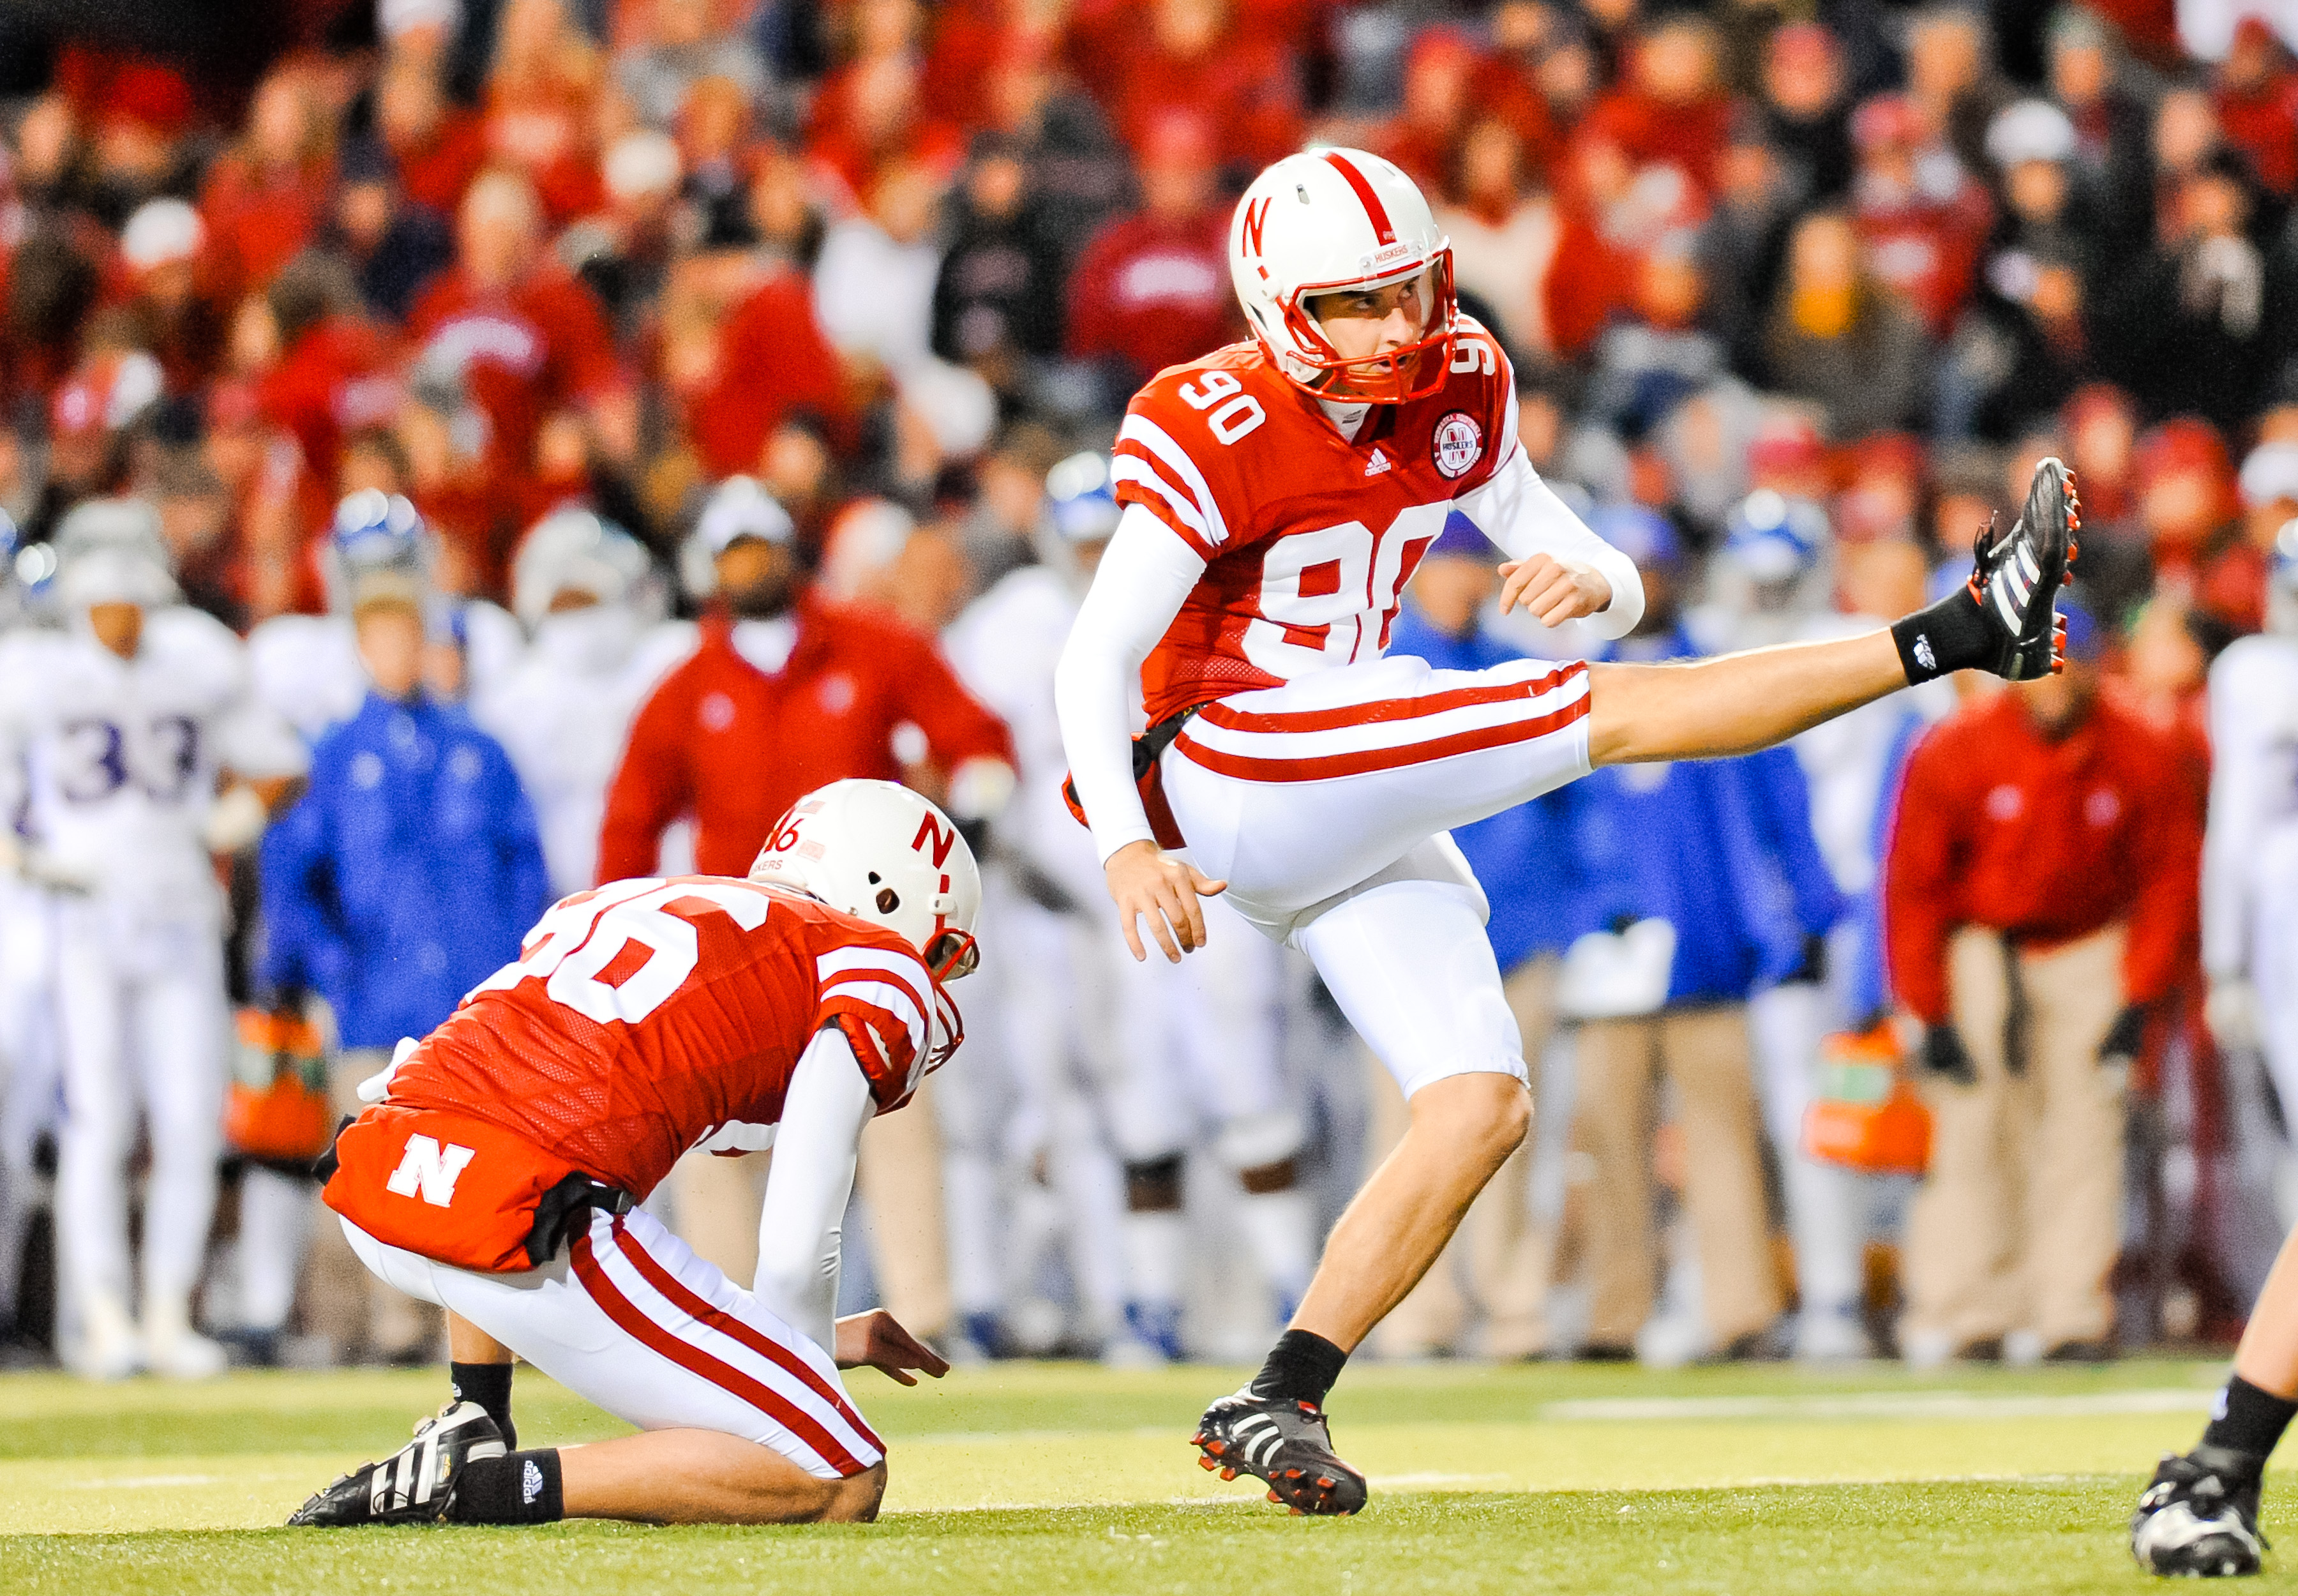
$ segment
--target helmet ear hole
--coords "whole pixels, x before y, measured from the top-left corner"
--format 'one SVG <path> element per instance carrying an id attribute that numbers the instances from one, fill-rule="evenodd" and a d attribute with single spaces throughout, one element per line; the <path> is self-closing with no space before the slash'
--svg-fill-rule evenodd
<path id="1" fill-rule="evenodd" d="M 897 910 L 900 905 L 899 896 L 889 887 L 881 887 L 875 896 L 875 904 L 880 913 L 890 914 Z M 878 878 L 873 874 L 871 880 L 874 882 Z"/>

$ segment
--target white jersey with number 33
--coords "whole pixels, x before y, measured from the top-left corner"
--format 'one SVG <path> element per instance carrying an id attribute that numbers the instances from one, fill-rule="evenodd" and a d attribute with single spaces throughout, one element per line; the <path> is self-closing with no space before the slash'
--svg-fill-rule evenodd
<path id="1" fill-rule="evenodd" d="M 60 875 L 113 896 L 143 900 L 169 919 L 213 919 L 221 903 L 202 837 L 223 768 L 256 778 L 298 773 L 307 765 L 303 747 L 281 718 L 253 701 L 242 644 L 222 624 L 198 610 L 177 607 L 148 612 L 136 656 L 122 660 L 84 629 L 14 634 L 0 646 L 0 743 L 25 774 L 29 838 Z"/>

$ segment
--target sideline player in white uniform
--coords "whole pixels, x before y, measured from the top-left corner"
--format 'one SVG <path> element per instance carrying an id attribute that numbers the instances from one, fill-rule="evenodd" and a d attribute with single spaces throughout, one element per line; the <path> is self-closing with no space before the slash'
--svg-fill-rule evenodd
<path id="1" fill-rule="evenodd" d="M 1106 459 L 1088 451 L 1060 462 L 1046 478 L 1048 512 L 1056 541 L 1046 563 L 1011 573 L 971 608 L 948 640 L 953 664 L 1013 732 L 1023 770 L 1017 798 L 997 823 L 1008 880 L 1030 877 L 1004 917 L 1018 939 L 1006 1002 L 1031 1077 L 1050 1079 L 1083 1063 L 1091 1071 L 1104 1132 L 1124 1165 L 1124 1337 L 1111 1351 L 1123 1360 L 1181 1358 L 1181 1303 L 1187 1269 L 1182 1178 L 1187 1150 L 1204 1139 L 1244 1187 L 1236 1219 L 1283 1319 L 1289 1317 L 1311 1272 L 1313 1213 L 1293 1162 L 1305 1138 L 1305 1121 L 1284 1066 L 1280 1013 L 1285 975 L 1276 945 L 1237 933 L 1220 961 L 1145 967 L 1128 959 L 1105 917 L 1090 909 L 1101 889 L 1090 838 L 1077 826 L 1060 794 L 1064 764 L 1054 695 L 1054 667 L 1092 574 L 1120 517 Z M 1214 917 L 1235 921 L 1225 906 L 1213 906 Z M 1068 1059 L 1037 1057 L 1050 1045 Z M 1020 944 L 1037 951 L 1024 968 Z"/>
<path id="2" fill-rule="evenodd" d="M 227 1026 L 222 953 L 225 907 L 210 856 L 251 843 L 307 761 L 290 729 L 252 699 L 241 644 L 219 621 L 178 603 L 155 514 L 139 500 L 115 499 L 77 508 L 59 530 L 59 588 L 70 630 L 11 637 L 0 672 L 0 750 L 28 769 L 29 842 L 58 892 L 57 985 L 66 1103 L 56 1190 L 60 1264 L 83 1327 L 67 1361 L 88 1377 L 120 1377 L 140 1366 L 166 1376 L 197 1378 L 222 1368 L 222 1350 L 193 1330 L 188 1302 L 201 1271 L 216 1187 Z M 126 1167 L 141 1106 L 153 1152 L 143 1241 L 140 1336 L 130 1318 Z"/>
<path id="3" fill-rule="evenodd" d="M 1348 1354 L 1439 1254 L 1471 1200 L 1524 1137 L 1530 1114 L 1519 1042 L 1483 926 L 1484 896 L 1444 830 L 1523 802 L 1605 764 L 1715 757 L 1754 750 L 1915 682 L 1965 667 L 2025 678 L 2054 670 L 2062 647 L 2054 605 L 2071 554 L 2072 484 L 2055 459 L 2039 466 L 2021 523 L 1997 542 L 1981 536 L 1971 587 L 1892 626 L 1855 638 L 1666 665 L 1517 662 L 1468 674 L 1381 657 L 1400 589 L 1455 505 L 1509 554 L 1501 600 L 1550 624 L 1582 616 L 1616 637 L 1638 620 L 1642 594 L 1632 565 L 1591 533 L 1540 481 L 1517 442 L 1513 377 L 1495 341 L 1456 310 L 1449 247 L 1412 181 L 1377 156 L 1336 148 L 1286 157 L 1255 178 L 1231 224 L 1231 275 L 1256 339 L 1159 374 L 1135 399 L 1116 445 L 1122 517 L 1060 666 L 1056 692 L 1066 750 L 1129 947 L 1145 957 L 1142 930 L 1175 962 L 1206 939 L 1200 897 L 1225 891 L 1245 920 L 1309 954 L 1340 1006 L 1400 1082 L 1411 1112 L 1406 1136 L 1341 1218 L 1301 1309 L 1255 1380 L 1207 1409 L 1196 1437 L 1206 1467 L 1254 1473 L 1299 1511 L 1352 1512 L 1366 1501 L 1364 1477 L 1334 1454 L 1321 1404 Z M 1153 729 L 1138 745 L 1128 738 L 1137 693 Z"/>
<path id="4" fill-rule="evenodd" d="M 985 915 L 1000 931 L 982 962 L 988 996 L 980 1006 L 966 1069 L 941 1079 L 934 1106 L 942 1129 L 953 1296 L 964 1337 L 979 1353 L 1044 1342 L 1031 1287 L 1048 1245 L 1059 1239 L 1078 1294 L 1085 1337 L 1120 1350 L 1127 1277 L 1120 1252 L 1107 1244 L 1121 1228 L 1120 1177 L 1092 1095 L 1110 1044 L 1112 986 L 1095 904 L 1098 865 L 1058 795 L 1064 765 L 1051 698 L 1052 673 L 1116 510 L 1104 491 L 1099 504 L 1070 505 L 1064 461 L 1048 476 L 1058 495 L 1040 532 L 1042 561 L 1011 572 L 971 604 L 944 636 L 944 650 L 963 682 L 1010 728 L 1019 768 L 1015 796 L 998 817 L 984 873 Z"/>
<path id="5" fill-rule="evenodd" d="M 407 498 L 368 488 L 346 496 L 337 507 L 322 565 L 331 612 L 324 616 L 283 615 L 264 619 L 251 631 L 246 646 L 256 691 L 310 743 L 357 713 L 368 692 L 368 681 L 358 653 L 349 607 L 352 574 L 375 566 L 401 566 L 416 575 L 430 592 L 431 534 Z M 456 611 L 437 599 L 426 603 L 426 622 L 437 640 L 452 635 L 464 655 L 460 686 L 475 696 L 512 671 L 525 649 L 525 635 L 510 614 L 484 600 L 456 601 Z"/>
<path id="6" fill-rule="evenodd" d="M 2266 632 L 2234 641 L 2213 664 L 2209 679 L 2210 728 L 2213 759 L 2203 872 L 2203 958 L 2210 983 L 2207 1015 L 2213 1035 L 2228 1048 L 2261 1051 L 2286 1113 L 2298 1111 L 2298 519 L 2281 528 L 2273 558 Z"/>
<path id="7" fill-rule="evenodd" d="M 533 640 L 517 664 L 473 697 L 472 717 L 503 744 L 537 813 L 554 893 L 566 896 L 593 885 L 605 796 L 637 710 L 664 673 L 693 649 L 693 624 L 660 620 L 661 600 L 645 549 L 627 533 L 586 510 L 563 510 L 543 519 L 528 533 L 516 556 L 512 574 L 514 610 Z"/>

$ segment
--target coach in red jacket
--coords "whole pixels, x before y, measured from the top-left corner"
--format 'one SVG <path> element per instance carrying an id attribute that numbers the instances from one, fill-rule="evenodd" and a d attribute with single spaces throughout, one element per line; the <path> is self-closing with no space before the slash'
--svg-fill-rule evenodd
<path id="1" fill-rule="evenodd" d="M 798 796 L 842 778 L 901 779 L 895 733 L 906 724 L 921 731 L 934 765 L 951 773 L 950 811 L 962 821 L 984 817 L 1011 789 L 1013 751 L 1004 726 L 960 684 L 931 640 L 875 613 L 825 603 L 804 584 L 787 514 L 748 477 L 733 477 L 714 497 L 695 534 L 712 554 L 719 603 L 702 623 L 697 650 L 661 682 L 639 712 L 607 798 L 598 866 L 601 881 L 654 873 L 665 830 L 682 817 L 694 821 L 696 866 L 706 873 L 744 875 L 776 820 Z"/>
<path id="2" fill-rule="evenodd" d="M 2068 670 L 1971 704 L 1927 735 L 1909 758 L 1885 869 L 1885 919 L 1891 980 L 1897 997 L 1926 1027 L 1920 1073 L 1937 1122 L 1930 1170 L 1910 1213 L 1906 1268 L 1909 1303 L 1901 1338 L 1912 1361 L 1996 1352 L 2029 1336 L 2042 1355 L 2074 1360 L 2104 1354 L 2113 1319 L 2106 1280 L 2120 1249 L 2124 1085 L 2151 1007 L 2168 996 L 2194 954 L 2202 804 L 2187 764 L 2160 732 L 2097 690 L 2095 624 L 2070 606 Z"/>

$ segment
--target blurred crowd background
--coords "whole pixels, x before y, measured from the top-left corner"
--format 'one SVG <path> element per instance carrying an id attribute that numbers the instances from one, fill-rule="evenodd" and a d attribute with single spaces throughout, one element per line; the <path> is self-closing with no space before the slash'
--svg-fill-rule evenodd
<path id="1" fill-rule="evenodd" d="M 899 775 L 950 803 L 991 877 L 964 1053 L 867 1147 L 847 1291 L 974 1355 L 1250 1356 L 1304 1285 L 1318 1241 L 1402 1113 L 1306 967 L 1229 920 L 1180 974 L 1121 961 L 1085 839 L 1060 810 L 1050 670 L 1112 511 L 1099 457 L 1142 378 L 1244 335 L 1225 257 L 1229 203 L 1261 164 L 1313 140 L 1384 153 L 1424 186 L 1452 244 L 1461 301 L 1511 351 L 1530 458 L 1648 575 L 1651 616 L 1613 655 L 1651 659 L 1840 633 L 1963 580 L 1975 533 L 2015 514 L 2037 459 L 2073 465 L 2084 515 L 2068 675 L 2026 688 L 1908 694 L 1758 759 L 1608 773 L 1461 835 L 1495 904 L 1492 930 L 1538 1085 L 1539 1129 L 1376 1348 L 1394 1356 L 2073 1358 L 2232 1334 L 2298 1197 L 2285 1097 L 2298 1087 L 2298 976 L 2274 910 L 2298 898 L 2278 831 L 2298 797 L 2298 16 L 2284 0 L 2015 0 L 1912 7 L 1877 0 L 313 0 L 271 4 L 21 4 L 0 10 L 0 490 L 12 629 L 101 641 L 58 576 L 74 542 L 157 537 L 182 600 L 235 633 L 252 705 L 297 732 L 306 757 L 248 769 L 268 809 L 204 834 L 230 890 L 221 977 L 240 1013 L 234 1038 L 95 1063 L 74 1003 L 135 1010 L 141 975 L 66 995 L 55 962 L 105 878 L 25 868 L 0 889 L 0 1319 L 16 1359 L 71 1358 L 87 1323 L 190 1278 L 184 1319 L 252 1361 L 429 1359 L 439 1333 L 410 1303 L 373 1301 L 272 1121 L 293 1087 L 333 1102 L 504 959 L 548 900 L 606 875 L 745 867 L 781 801 L 839 774 Z M 1492 612 L 1494 550 L 1457 523 L 1417 573 L 1393 646 L 1452 666 L 1591 649 Z M 690 1161 L 659 1201 L 700 1248 L 741 1273 L 765 1154 Z M 221 1192 L 193 1258 L 141 1276 L 75 1259 L 70 1191 L 120 1182 L 142 1248 Z M 74 1140 L 99 1070 L 146 1110 Z M 164 1070 L 212 1071 L 216 1094 L 169 1094 Z M 156 1369 L 208 1368 L 185 1327 Z M 49 735 L 17 712 L 32 788 Z M 37 801 L 18 820 L 19 861 L 41 858 Z M 185 1127 L 226 1101 L 231 1137 Z"/>

